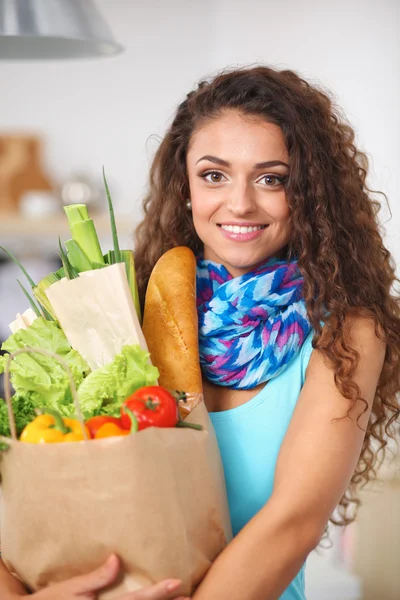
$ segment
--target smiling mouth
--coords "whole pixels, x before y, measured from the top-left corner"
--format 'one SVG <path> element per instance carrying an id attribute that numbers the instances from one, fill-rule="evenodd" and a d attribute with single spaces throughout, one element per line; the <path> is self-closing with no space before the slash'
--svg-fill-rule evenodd
<path id="1" fill-rule="evenodd" d="M 218 226 L 222 229 L 231 233 L 240 234 L 250 233 L 258 231 L 266 228 L 269 225 L 256 225 L 246 226 L 232 225 L 228 225 L 218 224 Z"/>

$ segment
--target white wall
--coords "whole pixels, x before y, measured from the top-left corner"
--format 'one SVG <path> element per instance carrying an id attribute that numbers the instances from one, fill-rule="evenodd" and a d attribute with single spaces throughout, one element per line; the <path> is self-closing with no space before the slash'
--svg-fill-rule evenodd
<path id="1" fill-rule="evenodd" d="M 138 219 L 138 206 L 146 183 L 150 157 L 156 146 L 156 140 L 149 137 L 162 133 L 176 106 L 209 67 L 213 56 L 211 22 L 202 3 L 179 0 L 97 0 L 97 5 L 113 30 L 115 36 L 126 48 L 125 53 L 114 58 L 63 62 L 6 63 L 0 61 L 1 100 L 0 129 L 37 131 L 45 133 L 47 163 L 53 176 L 60 179 L 77 170 L 100 176 L 103 163 L 114 191 L 113 196 L 121 211 L 130 213 L 133 225 Z"/>
<path id="2" fill-rule="evenodd" d="M 388 242 L 400 265 L 400 147 L 398 143 L 400 128 L 400 2 L 395 0 L 250 0 L 219 0 L 216 20 L 220 25 L 217 40 L 218 67 L 223 68 L 226 64 L 265 62 L 282 67 L 298 70 L 311 80 L 331 90 L 356 130 L 358 142 L 371 158 L 371 169 L 370 185 L 388 194 L 393 215 L 392 221 L 387 224 Z M 382 214 L 384 222 L 390 217 L 386 209 Z"/>
<path id="3" fill-rule="evenodd" d="M 104 163 L 120 210 L 128 213 L 133 225 L 140 219 L 139 205 L 146 183 L 149 162 L 157 141 L 149 136 L 162 133 L 176 106 L 200 77 L 228 65 L 261 62 L 293 68 L 332 90 L 356 129 L 360 145 L 373 159 L 372 185 L 388 194 L 394 218 L 387 226 L 389 246 L 400 264 L 400 179 L 399 175 L 400 149 L 397 141 L 400 130 L 400 2 L 394 0 L 97 0 L 97 4 L 108 21 L 116 37 L 127 48 L 124 54 L 112 59 L 88 61 L 44 63 L 0 63 L 1 99 L 0 130 L 30 129 L 45 133 L 47 139 L 46 156 L 50 170 L 56 178 L 64 178 L 77 169 L 100 175 Z M 384 220 L 389 217 L 385 209 Z"/>

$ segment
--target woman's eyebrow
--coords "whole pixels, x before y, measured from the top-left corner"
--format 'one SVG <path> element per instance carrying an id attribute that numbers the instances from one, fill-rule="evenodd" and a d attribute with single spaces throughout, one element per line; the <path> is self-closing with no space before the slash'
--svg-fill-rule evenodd
<path id="1" fill-rule="evenodd" d="M 202 161 L 206 160 L 225 167 L 229 168 L 232 166 L 231 163 L 215 156 L 211 155 L 205 155 L 199 159 L 196 163 L 197 164 Z M 289 168 L 289 165 L 282 161 L 278 160 L 274 160 L 270 161 L 262 162 L 254 165 L 254 169 L 268 168 L 281 165 Z"/>
<path id="2" fill-rule="evenodd" d="M 195 163 L 197 164 L 202 161 L 205 160 L 227 167 L 231 167 L 231 163 L 220 158 L 210 155 L 206 155 L 202 157 Z"/>

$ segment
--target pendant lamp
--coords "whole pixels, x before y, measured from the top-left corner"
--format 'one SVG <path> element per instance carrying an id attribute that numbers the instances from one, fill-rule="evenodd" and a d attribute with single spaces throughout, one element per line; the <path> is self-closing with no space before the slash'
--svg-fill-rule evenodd
<path id="1" fill-rule="evenodd" d="M 0 0 L 0 60 L 34 60 L 71 59 L 114 56 L 123 50 L 122 46 L 116 42 L 108 26 L 98 11 L 92 0 Z"/>

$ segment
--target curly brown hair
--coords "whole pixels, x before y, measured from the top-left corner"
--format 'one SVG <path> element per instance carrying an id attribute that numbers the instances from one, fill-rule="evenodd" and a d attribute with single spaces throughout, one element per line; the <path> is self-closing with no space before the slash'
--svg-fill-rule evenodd
<path id="1" fill-rule="evenodd" d="M 309 83 L 290 70 L 277 70 L 263 66 L 223 72 L 212 79 L 200 82 L 197 89 L 189 93 L 179 107 L 172 124 L 159 147 L 151 169 L 149 194 L 144 201 L 145 220 L 137 227 L 135 258 L 140 295 L 142 303 L 150 274 L 158 258 L 170 248 L 180 245 L 189 246 L 196 254 L 203 248 L 186 205 L 189 189 L 186 167 L 186 156 L 192 136 L 203 124 L 231 109 L 245 115 L 260 117 L 282 128 L 290 158 L 290 173 L 285 185 L 290 211 L 291 238 L 287 252 L 297 257 L 304 280 L 304 295 L 310 320 L 315 333 L 313 347 L 319 349 L 333 367 L 336 385 L 343 396 L 349 399 L 349 414 L 358 401 L 367 404 L 353 378 L 357 370 L 359 355 L 349 344 L 349 333 L 346 325 L 349 314 L 361 314 L 374 319 L 376 334 L 386 342 L 386 355 L 360 457 L 348 489 L 340 503 L 336 524 L 347 524 L 355 517 L 359 503 L 358 492 L 361 486 L 376 477 L 377 467 L 384 456 L 388 438 L 393 436 L 393 425 L 400 413 L 397 395 L 400 389 L 400 304 L 394 289 L 396 282 L 395 267 L 390 254 L 383 244 L 377 218 L 379 205 L 366 183 L 368 165 L 367 156 L 356 148 L 354 131 L 337 109 L 328 93 Z"/>

